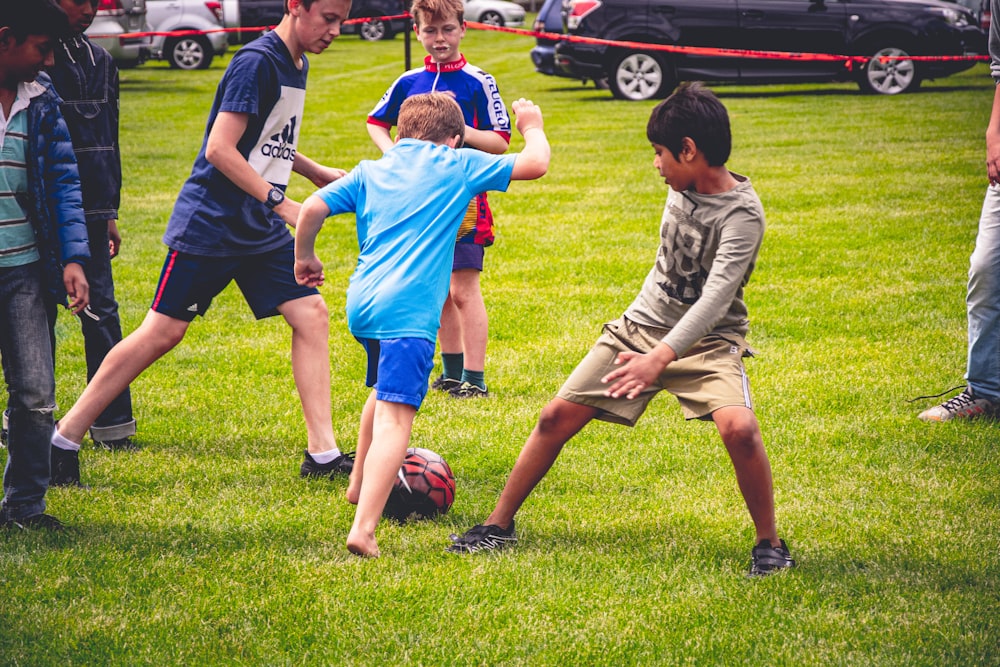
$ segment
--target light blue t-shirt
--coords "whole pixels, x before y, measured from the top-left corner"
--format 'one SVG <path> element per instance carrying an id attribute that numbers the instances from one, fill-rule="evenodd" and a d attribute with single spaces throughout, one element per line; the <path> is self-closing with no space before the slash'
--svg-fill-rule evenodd
<path id="1" fill-rule="evenodd" d="M 516 154 L 494 155 L 471 149 L 456 150 L 421 140 L 401 139 L 377 161 L 362 161 L 351 173 L 316 192 L 334 214 L 356 212 L 359 258 L 348 289 L 346 310 L 349 328 L 355 337 L 372 339 L 411 338 L 436 339 L 441 310 L 449 288 L 456 234 L 472 197 L 488 190 L 505 191 L 509 185 Z"/>

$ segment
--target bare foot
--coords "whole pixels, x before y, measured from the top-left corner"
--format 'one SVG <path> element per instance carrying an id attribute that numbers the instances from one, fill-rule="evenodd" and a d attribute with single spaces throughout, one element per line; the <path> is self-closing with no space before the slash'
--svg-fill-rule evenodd
<path id="1" fill-rule="evenodd" d="M 361 557 L 372 558 L 377 558 L 380 554 L 378 546 L 374 534 L 364 535 L 357 533 L 352 529 L 347 539 L 347 548 L 351 553 Z"/>

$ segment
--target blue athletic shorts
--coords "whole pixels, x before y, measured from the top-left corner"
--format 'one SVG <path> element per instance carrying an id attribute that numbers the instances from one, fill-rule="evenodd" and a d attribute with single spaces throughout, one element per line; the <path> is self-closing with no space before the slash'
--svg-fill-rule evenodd
<path id="1" fill-rule="evenodd" d="M 197 315 L 204 316 L 212 301 L 231 281 L 235 281 L 256 318 L 261 319 L 277 315 L 279 305 L 288 301 L 319 293 L 317 289 L 299 285 L 294 278 L 294 240 L 289 240 L 288 245 L 268 253 L 235 257 L 211 257 L 188 254 L 169 249 L 150 309 L 167 316 L 190 322 Z"/>
<path id="2" fill-rule="evenodd" d="M 366 386 L 375 388 L 377 400 L 410 405 L 419 409 L 428 389 L 428 382 L 433 366 L 435 343 L 424 339 L 412 338 L 403 338 L 379 340 L 357 338 L 367 352 L 368 359 L 366 377 Z"/>
<path id="3" fill-rule="evenodd" d="M 484 246 L 473 243 L 456 243 L 455 247 L 453 263 L 453 271 L 464 269 L 474 269 L 482 272 L 484 264 Z"/>

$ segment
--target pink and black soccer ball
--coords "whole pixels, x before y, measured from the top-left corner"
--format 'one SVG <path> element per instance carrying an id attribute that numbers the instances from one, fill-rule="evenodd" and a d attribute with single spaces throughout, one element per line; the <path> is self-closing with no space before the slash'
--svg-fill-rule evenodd
<path id="1" fill-rule="evenodd" d="M 407 449 L 407 454 L 399 471 L 388 500 L 383 511 L 383 515 L 402 523 L 410 519 L 427 519 L 446 513 L 453 504 L 455 496 L 455 478 L 447 462 L 438 454 L 428 449 L 412 447 Z"/>

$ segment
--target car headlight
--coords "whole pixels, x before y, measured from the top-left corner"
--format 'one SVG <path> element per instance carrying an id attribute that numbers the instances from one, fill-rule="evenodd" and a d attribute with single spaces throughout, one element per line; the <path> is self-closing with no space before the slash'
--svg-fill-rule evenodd
<path id="1" fill-rule="evenodd" d="M 957 9 L 938 7 L 934 7 L 927 10 L 942 17 L 944 21 L 950 25 L 959 26 L 964 26 L 973 24 L 972 17 L 966 13 Z"/>

